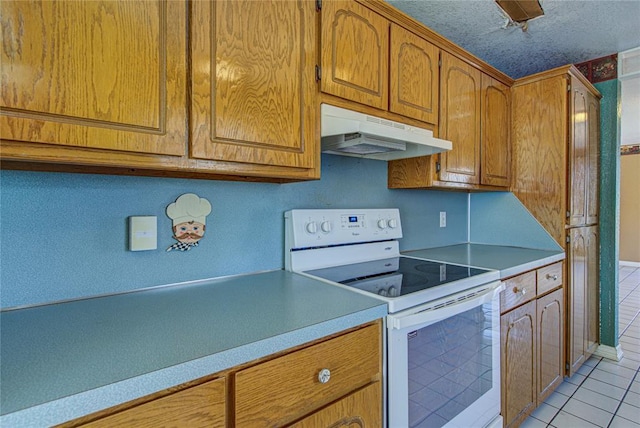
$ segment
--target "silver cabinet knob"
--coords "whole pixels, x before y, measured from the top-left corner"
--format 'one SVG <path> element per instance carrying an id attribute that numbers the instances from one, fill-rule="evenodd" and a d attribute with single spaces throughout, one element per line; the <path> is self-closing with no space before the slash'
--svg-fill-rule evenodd
<path id="1" fill-rule="evenodd" d="M 318 375 L 318 379 L 320 383 L 325 384 L 328 382 L 329 382 L 330 378 L 331 375 L 330 370 L 325 368 L 320 371 Z"/>
<path id="2" fill-rule="evenodd" d="M 555 280 L 554 281 L 558 279 L 558 275 L 554 275 L 548 274 L 546 276 L 547 279 Z"/>
<path id="3" fill-rule="evenodd" d="M 514 293 L 517 294 L 521 294 L 523 297 L 526 293 L 526 289 L 524 288 L 519 289 L 516 287 L 514 287 L 513 290 Z"/>

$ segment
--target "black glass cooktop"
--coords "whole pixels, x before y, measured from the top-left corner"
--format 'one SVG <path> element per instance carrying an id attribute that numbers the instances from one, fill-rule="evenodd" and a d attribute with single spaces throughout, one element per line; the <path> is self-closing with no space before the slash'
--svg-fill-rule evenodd
<path id="1" fill-rule="evenodd" d="M 313 270 L 305 273 L 387 297 L 396 297 L 424 290 L 490 272 L 489 270 L 405 257 L 397 257 L 387 259 Z"/>

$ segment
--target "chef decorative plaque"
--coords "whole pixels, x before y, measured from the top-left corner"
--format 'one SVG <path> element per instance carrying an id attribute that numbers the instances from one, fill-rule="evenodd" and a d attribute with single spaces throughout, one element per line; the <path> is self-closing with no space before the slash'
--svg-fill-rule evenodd
<path id="1" fill-rule="evenodd" d="M 199 241 L 203 238 L 206 228 L 206 216 L 210 214 L 212 208 L 210 202 L 206 199 L 192 193 L 182 194 L 175 202 L 168 205 L 166 209 L 167 216 L 173 220 L 173 236 L 178 242 L 168 247 L 166 251 L 178 250 L 181 251 L 187 251 L 194 247 L 198 246 Z"/>

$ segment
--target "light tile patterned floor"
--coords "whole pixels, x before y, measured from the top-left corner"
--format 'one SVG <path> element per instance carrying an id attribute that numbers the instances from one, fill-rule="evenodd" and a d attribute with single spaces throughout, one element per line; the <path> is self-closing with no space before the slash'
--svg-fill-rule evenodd
<path id="1" fill-rule="evenodd" d="M 592 357 L 583 365 L 573 377 L 566 379 L 556 390 L 520 427 L 527 428 L 583 428 L 594 427 L 617 428 L 640 428 L 640 268 L 621 266 L 619 272 L 619 340 L 623 353 L 622 361 L 617 362 L 599 357 Z"/>

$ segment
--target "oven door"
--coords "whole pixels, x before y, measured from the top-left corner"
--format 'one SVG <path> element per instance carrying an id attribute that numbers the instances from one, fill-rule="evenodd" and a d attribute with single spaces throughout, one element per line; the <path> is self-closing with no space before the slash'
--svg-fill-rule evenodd
<path id="1" fill-rule="evenodd" d="M 502 287 L 500 282 L 494 282 L 456 295 L 388 316 L 388 411 L 390 428 L 423 427 L 468 427 L 502 426 L 500 415 L 500 349 L 499 296 Z"/>

